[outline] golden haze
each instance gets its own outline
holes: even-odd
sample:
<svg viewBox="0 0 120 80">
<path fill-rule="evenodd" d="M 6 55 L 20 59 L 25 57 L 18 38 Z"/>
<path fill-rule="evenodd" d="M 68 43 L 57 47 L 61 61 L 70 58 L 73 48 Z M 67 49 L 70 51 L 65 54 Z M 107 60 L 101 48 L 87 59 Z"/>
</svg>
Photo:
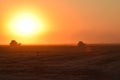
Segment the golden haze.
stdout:
<svg viewBox="0 0 120 80">
<path fill-rule="evenodd" d="M 46 22 L 42 14 L 41 16 L 40 13 L 41 12 L 34 11 L 37 9 L 31 10 L 33 9 L 26 9 L 28 8 L 24 9 L 26 8 L 16 11 L 16 10 L 10 12 L 12 13 L 8 15 L 10 16 L 7 16 L 4 22 L 5 26 L 5 28 L 4 29 L 6 34 L 10 36 L 10 37 L 15 39 L 16 40 L 20 41 L 24 43 L 30 43 L 34 42 L 37 38 L 38 36 L 42 36 L 41 37 L 46 34 L 47 31 L 49 31 L 49 28 L 47 24 L 48 24 L 50 23 L 47 23 L 47 19 Z"/>
</svg>

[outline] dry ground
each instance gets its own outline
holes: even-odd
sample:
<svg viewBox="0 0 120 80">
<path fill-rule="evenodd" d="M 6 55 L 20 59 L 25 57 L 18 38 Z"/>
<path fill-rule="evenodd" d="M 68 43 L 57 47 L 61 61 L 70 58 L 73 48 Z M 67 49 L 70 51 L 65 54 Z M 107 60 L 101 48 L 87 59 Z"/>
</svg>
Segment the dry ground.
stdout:
<svg viewBox="0 0 120 80">
<path fill-rule="evenodd" d="M 85 49 L 82 49 L 76 46 L 28 46 L 14 47 L 4 46 L 0 46 L 0 80 L 120 80 L 120 45 L 89 45 L 89 47 Z"/>
</svg>

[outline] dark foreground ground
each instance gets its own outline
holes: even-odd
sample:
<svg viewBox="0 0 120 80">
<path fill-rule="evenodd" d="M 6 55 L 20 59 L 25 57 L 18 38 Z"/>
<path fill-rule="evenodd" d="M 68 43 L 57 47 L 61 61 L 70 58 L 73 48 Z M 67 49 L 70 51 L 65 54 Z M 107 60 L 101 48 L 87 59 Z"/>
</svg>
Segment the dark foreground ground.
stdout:
<svg viewBox="0 0 120 80">
<path fill-rule="evenodd" d="M 120 80 L 120 45 L 89 45 L 89 47 L 85 49 L 82 49 L 76 46 L 28 46 L 14 47 L 4 46 L 0 46 L 0 80 Z"/>
</svg>

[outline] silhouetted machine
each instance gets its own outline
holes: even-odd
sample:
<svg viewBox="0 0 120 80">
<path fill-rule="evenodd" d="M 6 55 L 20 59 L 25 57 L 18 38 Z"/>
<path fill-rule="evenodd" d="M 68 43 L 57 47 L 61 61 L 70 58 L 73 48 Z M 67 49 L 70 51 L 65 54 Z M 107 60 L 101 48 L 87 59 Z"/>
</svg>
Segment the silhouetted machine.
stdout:
<svg viewBox="0 0 120 80">
<path fill-rule="evenodd" d="M 77 45 L 78 45 L 78 47 L 82 48 L 86 48 L 87 45 L 81 41 L 79 41 Z"/>
</svg>

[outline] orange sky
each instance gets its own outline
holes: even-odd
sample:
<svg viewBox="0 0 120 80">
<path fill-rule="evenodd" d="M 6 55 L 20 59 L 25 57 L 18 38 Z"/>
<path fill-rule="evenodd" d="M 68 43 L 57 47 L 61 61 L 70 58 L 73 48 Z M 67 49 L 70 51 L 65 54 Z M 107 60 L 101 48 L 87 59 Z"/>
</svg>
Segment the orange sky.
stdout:
<svg viewBox="0 0 120 80">
<path fill-rule="evenodd" d="M 0 25 L 0 44 L 7 44 L 13 39 L 14 39 L 24 44 L 75 44 L 80 40 L 81 40 L 87 43 L 120 43 L 120 35 L 119 37 L 120 29 L 120 4 L 119 6 L 120 2 L 119 0 L 0 0 Z M 50 29 L 43 34 L 40 34 L 35 37 L 27 38 L 23 38 L 25 39 L 18 37 L 14 37 L 10 34 L 9 30 L 5 28 L 5 24 L 9 23 L 8 22 L 8 19 L 12 17 L 12 15 L 14 15 L 16 11 L 20 11 L 23 9 L 27 9 L 35 11 L 39 16 L 38 18 L 42 19 L 45 25 Z M 29 40 L 32 40 L 30 43 Z"/>
</svg>

